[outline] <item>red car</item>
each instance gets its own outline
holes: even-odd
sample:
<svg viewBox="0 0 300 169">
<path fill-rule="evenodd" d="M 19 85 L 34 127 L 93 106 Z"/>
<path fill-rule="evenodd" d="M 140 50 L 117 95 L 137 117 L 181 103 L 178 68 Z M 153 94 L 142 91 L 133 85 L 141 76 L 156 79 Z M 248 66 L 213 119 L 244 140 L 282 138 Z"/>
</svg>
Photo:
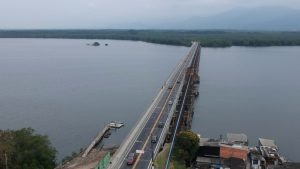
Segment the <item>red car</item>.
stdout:
<svg viewBox="0 0 300 169">
<path fill-rule="evenodd" d="M 136 159 L 136 154 L 134 153 L 130 153 L 128 156 L 127 161 L 127 165 L 133 165 L 135 163 Z"/>
</svg>

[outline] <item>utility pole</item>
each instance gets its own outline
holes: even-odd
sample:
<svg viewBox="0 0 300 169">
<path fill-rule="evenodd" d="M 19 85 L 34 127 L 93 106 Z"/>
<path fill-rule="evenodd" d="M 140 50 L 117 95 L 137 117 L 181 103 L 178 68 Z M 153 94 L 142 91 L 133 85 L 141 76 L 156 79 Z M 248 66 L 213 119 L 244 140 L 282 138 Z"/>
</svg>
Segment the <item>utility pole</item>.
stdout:
<svg viewBox="0 0 300 169">
<path fill-rule="evenodd" d="M 153 164 L 153 144 L 151 140 L 151 165 Z M 152 140 L 153 135 L 151 132 L 151 138 Z"/>
<path fill-rule="evenodd" d="M 5 161 L 6 169 L 8 169 L 8 168 L 7 155 L 5 151 Z"/>
<path fill-rule="evenodd" d="M 154 156 L 154 153 L 153 144 L 151 141 L 151 168 L 153 168 L 154 164 L 154 158 L 153 160 Z M 151 140 L 153 135 L 151 132 Z"/>
</svg>

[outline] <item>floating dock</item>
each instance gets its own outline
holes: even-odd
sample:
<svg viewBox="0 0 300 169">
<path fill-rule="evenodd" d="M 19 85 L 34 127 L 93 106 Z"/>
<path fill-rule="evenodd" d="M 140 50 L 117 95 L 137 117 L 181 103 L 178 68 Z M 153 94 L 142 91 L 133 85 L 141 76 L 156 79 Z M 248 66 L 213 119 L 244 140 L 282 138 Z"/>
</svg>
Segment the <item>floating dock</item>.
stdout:
<svg viewBox="0 0 300 169">
<path fill-rule="evenodd" d="M 112 128 L 120 128 L 124 126 L 124 123 L 115 121 L 113 121 L 109 123 L 109 127 Z"/>
<path fill-rule="evenodd" d="M 110 129 L 109 125 L 106 125 L 103 129 L 103 130 L 98 133 L 98 134 L 88 147 L 84 152 L 82 156 L 82 157 L 86 157 L 88 154 L 99 141 L 102 140 L 103 136 L 104 138 L 105 133 L 109 131 Z"/>
</svg>

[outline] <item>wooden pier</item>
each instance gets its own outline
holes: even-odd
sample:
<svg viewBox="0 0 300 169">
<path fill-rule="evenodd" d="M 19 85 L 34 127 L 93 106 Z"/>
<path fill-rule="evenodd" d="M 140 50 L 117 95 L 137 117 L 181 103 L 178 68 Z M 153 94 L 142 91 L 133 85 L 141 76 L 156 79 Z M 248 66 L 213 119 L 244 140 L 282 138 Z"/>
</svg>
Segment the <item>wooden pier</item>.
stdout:
<svg viewBox="0 0 300 169">
<path fill-rule="evenodd" d="M 82 156 L 82 157 L 86 157 L 91 150 L 93 149 L 96 144 L 102 140 L 106 132 L 107 133 L 110 129 L 109 125 L 106 125 L 98 134 L 87 148 L 84 152 Z"/>
</svg>

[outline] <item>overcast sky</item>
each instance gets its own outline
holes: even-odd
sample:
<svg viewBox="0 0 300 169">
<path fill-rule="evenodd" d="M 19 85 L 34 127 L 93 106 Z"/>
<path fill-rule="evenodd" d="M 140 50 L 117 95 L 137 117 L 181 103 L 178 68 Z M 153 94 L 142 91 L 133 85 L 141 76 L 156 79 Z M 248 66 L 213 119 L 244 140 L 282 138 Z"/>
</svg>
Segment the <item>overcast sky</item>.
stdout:
<svg viewBox="0 0 300 169">
<path fill-rule="evenodd" d="M 254 8 L 264 6 L 278 6 L 287 7 L 295 9 L 300 9 L 300 0 L 0 0 L 0 29 L 49 28 L 108 28 L 112 25 L 143 22 L 147 21 L 152 22 L 159 19 L 178 18 L 186 18 L 194 16 L 203 16 L 212 15 L 232 9 L 237 8 Z"/>
</svg>

